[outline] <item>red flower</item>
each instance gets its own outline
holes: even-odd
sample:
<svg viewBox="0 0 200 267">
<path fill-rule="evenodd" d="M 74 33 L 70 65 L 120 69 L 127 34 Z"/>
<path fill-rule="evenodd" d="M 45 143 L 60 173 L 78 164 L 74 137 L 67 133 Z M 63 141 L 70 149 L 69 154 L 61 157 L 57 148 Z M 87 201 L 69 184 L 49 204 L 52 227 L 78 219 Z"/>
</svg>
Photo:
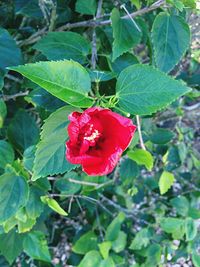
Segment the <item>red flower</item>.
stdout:
<svg viewBox="0 0 200 267">
<path fill-rule="evenodd" d="M 124 150 L 126 149 L 130 142 L 136 129 L 131 120 L 111 111 L 111 110 L 98 107 L 94 107 L 86 110 L 82 113 L 76 112 L 71 113 L 69 116 L 70 123 L 68 127 L 69 141 L 66 142 L 66 157 L 68 161 L 74 164 L 81 164 L 85 172 L 89 175 L 105 175 L 112 172 Z"/>
</svg>

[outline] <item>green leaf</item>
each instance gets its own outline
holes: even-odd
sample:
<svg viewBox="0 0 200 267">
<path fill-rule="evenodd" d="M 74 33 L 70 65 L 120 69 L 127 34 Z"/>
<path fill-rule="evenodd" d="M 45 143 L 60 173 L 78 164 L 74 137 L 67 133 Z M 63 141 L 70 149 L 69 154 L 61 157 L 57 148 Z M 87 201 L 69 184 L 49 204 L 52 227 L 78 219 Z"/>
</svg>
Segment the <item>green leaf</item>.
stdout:
<svg viewBox="0 0 200 267">
<path fill-rule="evenodd" d="M 101 256 L 99 252 L 94 250 L 92 250 L 86 254 L 83 259 L 78 266 L 79 267 L 96 267 L 100 265 L 98 264 L 100 264 L 102 260 Z"/>
<path fill-rule="evenodd" d="M 185 224 L 184 220 L 181 219 L 168 217 L 169 218 L 163 218 L 160 223 L 160 225 L 163 231 L 165 231 L 165 232 L 173 235 L 171 236 L 175 239 L 181 239 L 183 236 L 185 232 Z"/>
<path fill-rule="evenodd" d="M 36 219 L 28 218 L 27 218 L 25 222 L 19 221 L 18 222 L 18 232 L 21 233 L 29 232 L 33 227 L 36 223 Z"/>
<path fill-rule="evenodd" d="M 10 266 L 13 262 L 22 251 L 23 249 L 22 245 L 23 243 L 23 235 L 18 234 L 14 228 L 13 230 L 6 234 L 1 234 L 0 237 L 0 250 L 2 255 L 7 259 L 10 264 Z"/>
<path fill-rule="evenodd" d="M 141 38 L 141 34 L 135 26 L 135 25 L 132 20 L 128 19 L 121 19 L 120 16 L 120 12 L 115 7 L 112 11 L 111 17 L 113 33 L 114 40 L 113 45 L 113 55 L 112 59 L 113 61 L 117 58 L 124 53 L 129 51 L 130 49 L 134 47 L 139 43 Z"/>
<path fill-rule="evenodd" d="M 0 257 L 0 266 L 3 267 L 9 267 L 9 263 L 6 261 L 5 257 L 1 256 Z"/>
<path fill-rule="evenodd" d="M 117 81 L 116 89 L 118 98 L 119 100 L 118 104 L 121 109 L 132 114 L 145 115 L 149 115 L 165 107 L 182 95 L 190 91 L 191 89 L 187 87 L 180 82 L 175 80 L 163 73 L 149 66 L 136 64 L 128 67 L 121 72 Z"/>
<path fill-rule="evenodd" d="M 40 86 L 56 97 L 74 106 L 83 107 L 88 107 L 92 105 L 93 101 L 87 97 L 87 93 L 90 91 L 91 85 L 91 81 L 88 72 L 78 63 L 71 60 L 65 60 L 61 61 L 51 61 L 28 64 L 21 66 L 9 68 L 12 70 L 16 71 L 20 73 L 24 76 Z"/>
<path fill-rule="evenodd" d="M 148 247 L 147 252 L 147 261 L 145 262 L 145 266 L 152 267 L 158 266 L 161 261 L 162 247 L 158 244 L 152 244 Z"/>
<path fill-rule="evenodd" d="M 34 89 L 25 97 L 25 99 L 26 101 L 41 110 L 41 109 L 45 109 L 47 111 L 53 112 L 57 109 L 65 105 L 65 102 L 57 98 L 51 94 L 49 92 L 38 86 L 29 80 L 25 80 L 27 81 L 26 86 Z"/>
<path fill-rule="evenodd" d="M 31 258 L 44 261 L 47 262 L 51 262 L 51 257 L 48 249 L 47 242 L 45 236 L 42 232 L 38 231 L 33 231 L 25 236 L 23 244 L 23 246 L 25 253 L 29 255 Z"/>
<path fill-rule="evenodd" d="M 115 267 L 116 266 L 112 258 L 110 256 L 109 258 L 102 260 L 98 266 L 99 267 Z"/>
<path fill-rule="evenodd" d="M 174 175 L 172 173 L 165 171 L 164 171 L 161 176 L 159 180 L 159 187 L 161 195 L 165 194 L 171 187 L 173 184 L 175 180 Z"/>
<path fill-rule="evenodd" d="M 182 196 L 181 196 L 174 198 L 170 200 L 170 204 L 174 207 L 176 208 L 177 213 L 181 215 L 182 216 L 187 216 L 189 211 L 189 202 L 186 197 Z"/>
<path fill-rule="evenodd" d="M 145 229 L 140 230 L 136 235 L 131 244 L 129 248 L 132 250 L 141 250 L 143 248 L 147 247 L 150 242 L 150 238 L 151 236 L 150 232 L 148 228 L 143 228 Z"/>
<path fill-rule="evenodd" d="M 196 253 L 192 253 L 192 263 L 193 263 L 195 267 L 200 267 L 200 255 L 199 255 L 195 252 Z"/>
<path fill-rule="evenodd" d="M 24 151 L 23 158 L 23 164 L 25 168 L 26 169 L 30 172 L 32 172 L 33 165 L 34 163 L 35 154 L 36 150 L 36 146 L 34 145 L 35 146 L 30 146 Z"/>
<path fill-rule="evenodd" d="M 88 70 L 90 75 L 91 79 L 92 82 L 96 82 L 97 83 L 111 80 L 115 78 L 116 76 L 116 74 L 112 72 L 106 71 L 90 70 Z"/>
<path fill-rule="evenodd" d="M 127 158 L 123 160 L 120 165 L 120 178 L 123 180 L 130 179 L 128 180 L 132 181 L 132 179 L 137 177 L 138 173 L 139 173 L 138 166 L 134 161 L 128 158 Z"/>
<path fill-rule="evenodd" d="M 32 47 L 40 51 L 50 60 L 56 60 L 71 59 L 75 61 L 77 61 L 82 64 L 86 62 L 87 60 L 87 55 L 89 54 L 90 50 L 90 45 L 88 41 L 79 34 L 74 32 L 51 32 L 37 42 L 37 44 Z"/>
<path fill-rule="evenodd" d="M 11 217 L 2 224 L 5 234 L 6 233 L 10 232 L 10 230 L 11 230 L 16 226 L 18 222 L 16 218 L 14 217 L 16 216 L 13 216 Z"/>
<path fill-rule="evenodd" d="M 3 126 L 4 120 L 7 114 L 7 109 L 6 105 L 4 101 L 0 99 L 0 128 L 4 127 Z"/>
<path fill-rule="evenodd" d="M 14 117 L 10 124 L 8 128 L 8 136 L 9 140 L 13 143 L 16 148 L 20 150 L 24 150 L 30 146 L 31 146 L 37 143 L 39 139 L 39 130 L 37 125 L 33 117 L 23 110 L 19 110 Z"/>
<path fill-rule="evenodd" d="M 7 30 L 0 28 L 0 59 L 1 57 L 0 64 L 0 74 L 3 76 L 6 72 L 6 67 L 11 66 L 18 65 L 22 63 L 22 57 L 20 49 L 17 47 L 16 43 Z"/>
<path fill-rule="evenodd" d="M 97 5 L 96 0 L 86 0 L 88 1 L 82 0 L 77 0 L 76 3 L 76 4 L 75 8 L 76 12 L 83 14 L 90 15 L 95 15 L 97 7 Z"/>
<path fill-rule="evenodd" d="M 127 154 L 130 159 L 135 161 L 138 165 L 145 165 L 145 166 L 149 171 L 152 170 L 153 166 L 153 159 L 152 155 L 147 151 L 142 149 L 138 149 L 133 151 L 128 151 L 128 153 Z"/>
<path fill-rule="evenodd" d="M 37 18 L 43 18 L 43 15 L 42 10 L 41 10 L 37 0 L 16 0 L 15 2 L 16 14 L 20 14 L 28 17 Z"/>
<path fill-rule="evenodd" d="M 7 142 L 3 140 L 0 140 L 0 169 L 4 169 L 5 168 L 7 164 L 12 164 L 14 160 L 14 152 L 12 146 Z"/>
<path fill-rule="evenodd" d="M 105 239 L 107 241 L 115 241 L 117 239 L 120 232 L 121 225 L 125 219 L 125 217 L 124 213 L 120 212 L 117 216 L 110 224 L 107 228 L 106 230 Z"/>
<path fill-rule="evenodd" d="M 196 9 L 196 5 L 197 1 L 195 0 L 181 0 L 183 3 L 185 7 Z"/>
<path fill-rule="evenodd" d="M 50 208 L 59 214 L 63 216 L 67 216 L 68 214 L 64 211 L 66 210 L 62 209 L 58 202 L 54 199 L 51 198 L 47 196 L 42 196 L 41 198 L 42 202 L 48 205 L 49 207 Z"/>
<path fill-rule="evenodd" d="M 155 130 L 149 137 L 150 141 L 155 144 L 159 144 L 160 145 L 165 144 L 171 141 L 171 140 L 174 136 L 174 133 L 172 131 L 165 129 L 159 128 Z"/>
<path fill-rule="evenodd" d="M 171 15 L 163 12 L 158 14 L 154 22 L 152 30 L 152 38 L 154 50 L 154 55 L 157 67 L 161 70 L 165 72 L 169 72 L 180 60 L 185 53 L 189 46 L 190 42 L 190 30 L 188 25 L 181 16 Z"/>
<path fill-rule="evenodd" d="M 73 246 L 72 249 L 72 251 L 78 254 L 83 254 L 83 255 L 92 250 L 98 248 L 97 245 L 97 237 L 94 233 L 93 231 L 90 231 L 80 237 Z"/>
<path fill-rule="evenodd" d="M 40 199 L 40 198 L 44 193 L 43 191 L 36 186 L 34 185 L 33 184 L 30 188 L 30 191 L 28 201 L 25 208 L 26 210 L 26 212 L 29 218 L 35 219 L 35 218 L 39 217 L 42 212 L 44 208 L 44 205 Z"/>
<path fill-rule="evenodd" d="M 186 237 L 186 241 L 190 241 L 193 240 L 196 236 L 198 232 L 197 225 L 193 219 L 191 218 L 186 218 L 185 223 L 185 229 Z"/>
<path fill-rule="evenodd" d="M 75 111 L 73 107 L 66 106 L 59 109 L 50 115 L 45 122 L 42 128 L 41 137 L 41 141 L 38 143 L 35 158 L 33 170 L 33 175 L 32 180 L 37 180 L 38 178 L 61 173 L 61 174 L 72 169 L 77 166 L 71 164 L 66 160 L 65 153 L 65 143 L 68 137 L 66 128 L 69 122 L 68 120 L 68 116 L 71 112 Z"/>
<path fill-rule="evenodd" d="M 17 211 L 20 207 L 25 206 L 28 196 L 28 185 L 25 179 L 24 178 L 13 173 L 5 173 L 4 175 L 0 176 L 0 204 L 1 202 L 0 209 L 0 223 L 1 223 L 13 216 Z"/>
<path fill-rule="evenodd" d="M 113 251 L 115 251 L 117 253 L 121 252 L 122 250 L 123 252 L 126 246 L 127 240 L 127 233 L 126 235 L 123 231 L 119 231 L 119 233 L 117 239 L 112 242 L 112 247 Z"/>
<path fill-rule="evenodd" d="M 101 254 L 104 259 L 107 259 L 109 255 L 109 252 L 112 246 L 112 242 L 108 241 L 104 241 L 103 243 L 98 244 L 99 249 Z"/>
<path fill-rule="evenodd" d="M 140 0 L 131 0 L 131 3 L 136 6 L 137 9 L 140 9 L 142 4 Z"/>
<path fill-rule="evenodd" d="M 137 64 L 139 63 L 138 59 L 132 54 L 127 52 L 120 56 L 112 62 L 108 61 L 109 64 L 111 69 L 112 69 L 112 71 L 118 74 L 127 67 L 132 65 Z"/>
</svg>

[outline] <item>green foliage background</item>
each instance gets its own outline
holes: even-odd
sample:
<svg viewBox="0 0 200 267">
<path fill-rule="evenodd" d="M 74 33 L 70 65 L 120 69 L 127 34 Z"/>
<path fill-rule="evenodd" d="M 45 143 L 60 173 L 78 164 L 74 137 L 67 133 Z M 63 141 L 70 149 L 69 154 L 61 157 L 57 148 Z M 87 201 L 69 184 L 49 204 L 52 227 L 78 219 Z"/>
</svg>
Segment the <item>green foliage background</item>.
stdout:
<svg viewBox="0 0 200 267">
<path fill-rule="evenodd" d="M 0 2 L 0 267 L 15 266 L 44 266 L 115 267 L 113 266 L 136 267 L 200 266 L 200 236 L 199 232 L 200 210 L 200 148 L 199 144 L 200 106 L 200 64 L 198 21 L 199 17 L 198 3 L 194 0 L 145 1 L 139 0 L 102 1 L 90 0 L 8 0 Z M 67 116 L 75 110 L 79 111 L 94 105 L 99 105 L 129 117 L 137 124 L 138 129 L 130 145 L 113 172 L 107 176 L 91 177 L 82 172 L 80 166 L 70 164 L 65 159 L 65 143 L 68 138 L 66 128 L 69 122 Z"/>
</svg>

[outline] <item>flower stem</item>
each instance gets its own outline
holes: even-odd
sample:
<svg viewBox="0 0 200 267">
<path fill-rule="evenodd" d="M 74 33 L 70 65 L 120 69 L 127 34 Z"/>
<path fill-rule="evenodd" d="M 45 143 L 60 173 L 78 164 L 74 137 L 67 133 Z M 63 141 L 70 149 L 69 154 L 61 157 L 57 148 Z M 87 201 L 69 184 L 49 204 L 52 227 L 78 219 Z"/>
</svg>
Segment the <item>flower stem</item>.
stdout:
<svg viewBox="0 0 200 267">
<path fill-rule="evenodd" d="M 137 127 L 139 136 L 140 144 L 140 145 L 143 150 L 147 150 L 146 149 L 143 139 L 141 129 L 141 127 L 139 115 L 136 115 Z"/>
</svg>

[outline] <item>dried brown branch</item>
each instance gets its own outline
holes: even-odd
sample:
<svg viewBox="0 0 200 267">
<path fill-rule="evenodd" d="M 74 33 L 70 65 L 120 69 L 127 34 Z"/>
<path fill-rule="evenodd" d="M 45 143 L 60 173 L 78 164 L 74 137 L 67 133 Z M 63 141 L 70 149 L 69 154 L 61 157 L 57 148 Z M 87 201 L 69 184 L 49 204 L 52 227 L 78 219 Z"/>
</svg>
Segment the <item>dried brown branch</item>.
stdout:
<svg viewBox="0 0 200 267">
<path fill-rule="evenodd" d="M 96 28 L 95 26 L 93 30 L 92 41 L 92 52 L 91 63 L 92 69 L 96 70 L 97 54 L 97 47 L 96 32 Z M 94 20 L 98 19 L 101 15 L 103 0 L 99 0 L 98 2 L 98 6 L 96 16 L 95 15 Z"/>
<path fill-rule="evenodd" d="M 61 31 L 68 30 L 73 28 L 82 27 L 90 27 L 103 26 L 111 24 L 111 19 L 100 21 L 92 19 L 90 20 L 73 23 L 68 23 L 58 28 L 57 31 Z M 156 9 L 164 5 L 167 2 L 164 0 L 159 0 L 157 1 L 149 7 L 146 7 L 137 11 L 121 17 L 123 18 L 121 19 L 129 19 L 131 15 L 132 19 L 133 18 L 137 16 L 140 16 Z"/>
<path fill-rule="evenodd" d="M 111 19 L 106 20 L 102 20 L 102 18 L 100 15 L 99 19 L 94 19 L 83 21 L 72 23 L 68 23 L 56 29 L 56 31 L 62 31 L 69 30 L 74 28 L 83 27 L 92 27 L 103 26 L 111 24 Z M 129 19 L 130 17 L 135 18 L 135 17 L 143 15 L 156 9 L 157 9 L 166 4 L 166 1 L 164 0 L 159 0 L 157 1 L 149 7 L 146 7 L 137 11 L 121 17 L 123 18 L 121 19 Z M 35 33 L 26 40 L 21 42 L 17 42 L 22 46 L 23 45 L 28 45 L 37 42 L 41 37 L 43 35 L 47 32 L 48 28 L 46 27 L 42 29 Z"/>
</svg>

